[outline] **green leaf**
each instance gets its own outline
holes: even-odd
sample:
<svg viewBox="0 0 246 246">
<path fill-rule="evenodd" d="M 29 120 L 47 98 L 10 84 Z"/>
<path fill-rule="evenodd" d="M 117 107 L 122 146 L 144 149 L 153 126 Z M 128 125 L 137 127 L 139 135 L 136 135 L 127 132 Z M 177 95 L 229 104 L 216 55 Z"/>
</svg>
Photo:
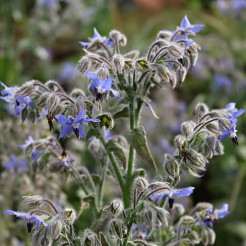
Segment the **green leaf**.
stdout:
<svg viewBox="0 0 246 246">
<path fill-rule="evenodd" d="M 124 108 L 114 114 L 113 117 L 114 119 L 123 118 L 128 118 L 129 116 L 129 111 L 128 107 L 124 107 Z"/>
<path fill-rule="evenodd" d="M 133 147 L 141 158 L 143 162 L 145 165 L 154 167 L 154 168 L 157 173 L 157 168 L 154 160 L 149 150 L 147 143 L 146 133 L 143 127 L 139 127 L 141 128 L 136 128 L 131 131 L 127 131 L 125 135 L 130 145 L 134 146 Z"/>
<path fill-rule="evenodd" d="M 21 112 L 21 116 L 22 122 L 23 124 L 26 119 L 28 114 L 28 112 L 27 107 L 25 107 Z"/>
<path fill-rule="evenodd" d="M 118 158 L 122 165 L 125 171 L 126 167 L 126 162 L 127 162 L 125 154 L 120 144 L 115 141 L 116 140 L 111 139 L 106 143 L 106 147 L 108 151 L 113 152 L 114 155 Z"/>
</svg>

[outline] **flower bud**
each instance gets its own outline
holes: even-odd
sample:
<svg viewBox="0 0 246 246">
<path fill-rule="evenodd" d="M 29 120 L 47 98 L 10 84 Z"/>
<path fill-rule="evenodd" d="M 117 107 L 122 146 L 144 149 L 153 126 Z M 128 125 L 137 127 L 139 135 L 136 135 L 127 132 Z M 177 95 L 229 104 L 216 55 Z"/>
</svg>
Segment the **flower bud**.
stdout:
<svg viewBox="0 0 246 246">
<path fill-rule="evenodd" d="M 134 190 L 137 194 L 137 196 L 148 188 L 148 180 L 146 178 L 142 177 L 137 177 L 134 181 L 133 186 Z"/>
<path fill-rule="evenodd" d="M 177 71 L 177 81 L 178 81 L 180 86 L 182 86 L 183 83 L 186 77 L 187 73 L 187 71 L 185 67 L 183 66 L 182 66 L 178 68 Z"/>
<path fill-rule="evenodd" d="M 173 158 L 174 157 L 168 154 L 165 154 L 164 159 L 164 166 L 165 170 L 171 179 L 173 179 L 179 177 L 179 165 L 177 161 Z"/>
<path fill-rule="evenodd" d="M 183 216 L 180 220 L 180 222 L 181 224 L 189 226 L 195 224 L 195 220 L 192 216 L 187 215 Z"/>
<path fill-rule="evenodd" d="M 213 229 L 212 229 L 208 227 L 204 227 L 205 232 L 203 237 L 202 239 L 203 245 L 214 245 L 216 237 L 216 235 Z"/>
<path fill-rule="evenodd" d="M 122 239 L 126 235 L 127 231 L 125 224 L 122 220 L 118 219 L 114 219 L 109 222 L 109 226 L 108 229 L 111 236 L 117 236 Z"/>
<path fill-rule="evenodd" d="M 178 203 L 174 203 L 172 211 L 174 212 L 172 213 L 174 213 L 178 216 L 180 216 L 184 214 L 185 210 L 185 209 L 183 205 Z"/>
<path fill-rule="evenodd" d="M 109 34 L 110 40 L 111 38 L 114 42 L 116 42 L 114 41 L 119 42 L 120 45 L 121 43 L 121 46 L 125 46 L 127 43 L 127 39 L 125 35 L 120 32 L 116 30 L 112 30 Z"/>
<path fill-rule="evenodd" d="M 43 93 L 43 94 L 38 97 L 40 98 L 38 98 L 36 103 L 37 107 L 38 107 L 42 108 L 46 106 L 48 97 L 49 97 L 50 93 Z"/>
<path fill-rule="evenodd" d="M 60 106 L 61 102 L 59 97 L 56 95 L 52 93 L 52 95 L 51 93 L 47 100 L 47 105 L 49 112 L 53 112 L 52 113 L 57 110 L 55 109 Z"/>
<path fill-rule="evenodd" d="M 70 96 L 73 98 L 77 98 L 82 97 L 84 100 L 86 97 L 85 93 L 82 89 L 78 88 L 74 88 L 72 92 L 71 91 Z"/>
<path fill-rule="evenodd" d="M 209 113 L 209 109 L 207 105 L 204 103 L 198 103 L 196 106 L 196 118 L 198 123 L 202 117 L 206 114 Z"/>
<path fill-rule="evenodd" d="M 81 246 L 94 246 L 98 245 L 99 241 L 99 240 L 96 233 L 95 233 L 91 230 L 90 229 L 86 229 L 84 232 L 81 243 Z"/>
<path fill-rule="evenodd" d="M 116 199 L 112 201 L 110 205 L 104 208 L 104 211 L 109 211 L 116 217 L 117 217 L 122 214 L 122 213 L 124 209 L 124 205 L 122 201 L 123 200 L 117 199 Z"/>
<path fill-rule="evenodd" d="M 78 63 L 77 68 L 81 74 L 85 74 L 83 73 L 88 69 L 89 65 L 89 61 L 87 57 L 85 56 L 81 58 Z"/>
<path fill-rule="evenodd" d="M 61 220 L 60 219 L 56 219 L 56 217 L 51 223 L 51 234 L 54 240 L 57 240 L 59 237 L 61 233 L 63 228 L 63 224 Z"/>
<path fill-rule="evenodd" d="M 105 127 L 104 126 L 108 129 L 112 129 L 114 126 L 114 122 L 113 118 L 110 113 L 106 113 L 101 115 L 100 115 L 97 117 L 100 121 L 100 123 L 99 123 L 101 127 Z"/>
<path fill-rule="evenodd" d="M 161 31 L 159 31 L 157 35 L 156 39 L 170 39 L 173 34 L 171 33 L 173 32 L 163 30 Z"/>
<path fill-rule="evenodd" d="M 66 223 L 70 225 L 73 225 L 76 219 L 76 213 L 74 209 L 70 208 L 65 208 L 65 209 L 62 214 L 63 218 L 63 219 L 65 222 Z"/>
<path fill-rule="evenodd" d="M 186 137 L 185 137 L 182 135 L 177 135 L 174 139 L 174 143 L 177 148 L 179 149 L 184 146 L 184 145 L 186 142 Z"/>
<path fill-rule="evenodd" d="M 17 90 L 16 95 L 17 96 L 21 96 L 25 97 L 31 95 L 35 88 L 36 87 L 32 84 L 36 81 L 34 80 L 32 80 L 27 82 Z"/>
<path fill-rule="evenodd" d="M 51 246 L 53 242 L 53 240 L 49 230 L 45 229 L 47 230 L 43 230 L 35 231 L 35 232 L 32 237 L 32 246 Z"/>
<path fill-rule="evenodd" d="M 191 137 L 194 131 L 195 126 L 196 126 L 195 122 L 191 121 L 187 121 L 187 122 L 182 123 L 181 127 L 181 131 L 183 135 L 187 138 Z"/>
<path fill-rule="evenodd" d="M 30 211 L 31 210 L 38 208 L 43 204 L 43 197 L 39 195 L 36 195 L 32 196 L 23 196 L 24 202 L 26 209 Z"/>
<path fill-rule="evenodd" d="M 125 63 L 124 62 L 124 57 L 122 55 L 116 54 L 115 54 L 112 59 L 113 59 L 113 62 L 115 66 L 117 71 L 120 73 L 122 73 L 122 71 L 124 67 Z"/>
</svg>

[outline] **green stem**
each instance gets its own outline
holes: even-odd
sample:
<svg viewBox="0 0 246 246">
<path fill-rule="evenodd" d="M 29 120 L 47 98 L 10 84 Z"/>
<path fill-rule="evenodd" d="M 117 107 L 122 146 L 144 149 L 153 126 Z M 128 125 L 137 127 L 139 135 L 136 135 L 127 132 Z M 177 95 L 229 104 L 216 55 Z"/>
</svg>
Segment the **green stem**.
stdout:
<svg viewBox="0 0 246 246">
<path fill-rule="evenodd" d="M 124 196 L 124 184 L 122 176 L 120 171 L 119 166 L 116 161 L 112 153 L 109 151 L 108 150 L 106 146 L 106 142 L 102 136 L 100 139 L 100 140 L 105 149 L 110 160 L 116 176 L 120 186 L 123 196 Z"/>
<path fill-rule="evenodd" d="M 230 199 L 230 211 L 232 214 L 232 212 L 235 208 L 238 198 L 242 185 L 243 181 L 243 178 L 245 174 L 246 168 L 245 166 L 241 166 L 238 170 L 237 177 L 236 175 L 234 186 L 232 190 L 231 196 Z"/>
</svg>

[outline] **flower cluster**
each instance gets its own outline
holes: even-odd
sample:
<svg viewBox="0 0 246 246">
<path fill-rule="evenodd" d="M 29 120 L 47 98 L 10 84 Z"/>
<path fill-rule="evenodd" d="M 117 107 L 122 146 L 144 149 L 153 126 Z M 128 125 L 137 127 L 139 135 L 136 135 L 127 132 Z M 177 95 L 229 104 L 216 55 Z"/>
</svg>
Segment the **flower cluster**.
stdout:
<svg viewBox="0 0 246 246">
<path fill-rule="evenodd" d="M 115 30 L 111 31 L 108 37 L 102 37 L 94 28 L 94 36 L 87 42 L 80 42 L 85 53 L 78 63 L 78 68 L 88 86 L 88 92 L 76 87 L 68 94 L 57 81 L 52 80 L 42 83 L 36 80 L 29 81 L 20 87 L 8 87 L 2 83 L 1 99 L 15 106 L 16 115 L 21 114 L 22 121 L 28 120 L 38 124 L 42 117 L 46 117 L 51 132 L 45 137 L 35 140 L 30 135 L 24 144 L 19 145 L 29 160 L 34 181 L 38 172 L 57 172 L 67 178 L 72 175 L 79 184 L 75 188 L 82 203 L 77 215 L 73 209 L 58 209 L 54 203 L 39 195 L 24 197 L 27 212 L 5 211 L 6 215 L 13 215 L 27 221 L 28 232 L 33 231 L 33 245 L 139 245 L 137 244 L 150 245 L 157 243 L 161 245 L 196 244 L 214 244 L 215 233 L 212 227 L 213 222 L 228 215 L 228 205 L 224 204 L 220 210 L 213 210 L 212 204 L 198 204 L 189 214 L 182 203 L 182 197 L 189 197 L 194 191 L 195 187 L 178 188 L 181 175 L 186 174 L 199 177 L 205 172 L 210 159 L 217 155 L 222 155 L 224 151 L 221 141 L 226 137 L 231 137 L 234 144 L 238 144 L 236 129 L 237 118 L 244 113 L 243 109 L 236 110 L 235 103 L 228 104 L 225 109 L 210 110 L 205 103 L 197 103 L 194 119 L 181 123 L 181 133 L 174 138 L 175 148 L 174 154 L 164 154 L 164 166 L 157 164 L 149 148 L 145 130 L 141 125 L 141 114 L 144 104 L 150 110 L 154 117 L 158 118 L 152 107 L 150 94 L 151 88 L 168 86 L 174 88 L 183 84 L 187 75 L 197 62 L 200 47 L 190 36 L 199 32 L 204 25 L 192 25 L 186 15 L 175 31 L 161 30 L 144 56 L 140 58 L 137 49 L 122 55 L 121 46 L 125 46 L 127 41 L 125 35 Z M 90 225 L 90 229 L 84 229 L 82 237 L 77 236 L 73 227 L 75 222 L 88 207 L 96 220 Z M 104 184 L 107 179 L 119 185 L 117 198 L 106 204 Z M 93 153 L 93 160 L 87 169 L 84 164 L 77 165 L 77 158 L 71 157 L 88 147 L 89 151 Z M 11 155 L 10 160 L 4 167 L 13 169 L 16 174 L 19 170 L 26 171 L 25 161 Z M 127 122 L 121 118 L 129 118 L 129 125 L 123 129 Z M 65 137 L 72 139 L 69 143 Z M 110 130 L 110 137 L 106 133 Z"/>
</svg>

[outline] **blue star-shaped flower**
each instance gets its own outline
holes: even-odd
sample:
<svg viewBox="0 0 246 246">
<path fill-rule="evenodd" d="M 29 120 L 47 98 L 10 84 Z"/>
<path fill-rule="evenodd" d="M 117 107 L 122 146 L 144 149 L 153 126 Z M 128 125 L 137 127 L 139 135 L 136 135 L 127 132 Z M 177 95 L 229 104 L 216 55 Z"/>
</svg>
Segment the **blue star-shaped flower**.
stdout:
<svg viewBox="0 0 246 246">
<path fill-rule="evenodd" d="M 6 163 L 3 164 L 3 167 L 7 169 L 12 169 L 14 174 L 16 174 L 20 171 L 27 171 L 28 169 L 28 167 L 26 165 L 26 161 L 24 160 L 19 159 L 13 154 L 11 154 L 10 157 L 10 161 Z"/>
<path fill-rule="evenodd" d="M 233 143 L 236 145 L 238 145 L 238 140 L 236 132 L 237 132 L 236 128 L 237 118 L 242 115 L 245 111 L 246 110 L 242 109 L 237 110 L 235 107 L 236 104 L 234 103 L 230 103 L 226 105 L 225 110 L 229 115 L 229 118 L 230 124 L 229 128 L 225 130 L 219 138 L 219 141 L 222 141 L 224 138 L 229 137 L 231 138 Z"/>
<path fill-rule="evenodd" d="M 82 108 L 78 115 L 74 118 L 70 117 L 69 118 L 63 115 L 60 115 L 57 117 L 58 123 L 62 125 L 62 127 L 59 138 L 64 138 L 65 136 L 69 136 L 72 132 L 73 131 L 77 137 L 81 138 L 85 138 L 85 134 L 83 124 L 87 124 L 90 122 L 100 122 L 100 120 L 95 118 L 87 119 L 85 119 L 85 116 L 84 111 Z"/>
<path fill-rule="evenodd" d="M 28 97 L 17 96 L 17 98 L 15 95 L 18 88 L 12 87 L 7 87 L 4 83 L 0 82 L 1 85 L 4 86 L 4 90 L 1 91 L 1 94 L 4 96 L 0 96 L 0 99 L 12 104 L 15 104 L 15 112 L 18 116 L 25 107 L 35 108 L 35 104 L 32 101 L 32 97 L 28 96 Z"/>
<path fill-rule="evenodd" d="M 83 41 L 79 42 L 79 43 L 86 49 L 92 45 L 94 41 L 98 40 L 102 40 L 102 44 L 103 43 L 107 46 L 111 46 L 113 45 L 113 41 L 110 39 L 106 39 L 101 36 L 96 29 L 95 27 L 94 29 L 94 33 L 92 38 L 89 38 L 89 41 L 91 42 L 81 42 Z"/>
<path fill-rule="evenodd" d="M 184 16 L 179 27 L 177 27 L 177 30 L 173 32 L 170 32 L 174 35 L 173 36 L 172 40 L 177 41 L 181 40 L 185 40 L 186 42 L 185 48 L 189 47 L 194 41 L 192 39 L 188 39 L 188 36 L 189 34 L 194 35 L 200 31 L 200 30 L 205 26 L 201 24 L 191 25 L 191 24 L 188 19 L 187 16 Z"/>
<path fill-rule="evenodd" d="M 206 214 L 202 219 L 202 223 L 200 223 L 204 226 L 209 226 L 211 229 L 213 226 L 213 222 L 218 220 L 219 219 L 223 218 L 229 214 L 228 208 L 228 204 L 223 204 L 220 209 L 215 209 L 214 211 L 210 210 L 206 212 Z"/>
<path fill-rule="evenodd" d="M 169 204 L 170 209 L 171 208 L 173 207 L 174 199 L 173 197 L 184 197 L 188 196 L 194 192 L 192 191 L 196 188 L 194 187 L 186 187 L 188 188 L 169 190 L 171 191 L 165 191 L 160 193 L 158 192 L 155 193 L 150 196 L 151 199 L 156 201 L 157 199 L 159 204 L 165 196 L 167 201 L 168 199 Z"/>
<path fill-rule="evenodd" d="M 3 82 L 0 81 L 0 84 L 5 88 L 2 90 L 1 91 L 2 96 L 0 96 L 0 99 L 5 101 L 9 103 L 14 103 L 14 100 L 15 94 L 17 90 L 17 88 L 11 87 L 6 86 Z"/>
<path fill-rule="evenodd" d="M 35 222 L 36 228 L 37 231 L 39 229 L 41 224 L 42 224 L 48 229 L 50 228 L 49 224 L 44 221 L 40 216 L 35 215 L 31 215 L 21 212 L 10 210 L 5 210 L 4 213 L 10 215 L 14 215 L 21 219 L 29 221 L 27 223 L 28 232 L 32 232 L 31 231 Z"/>
<path fill-rule="evenodd" d="M 88 78 L 92 80 L 91 84 L 89 86 L 89 90 L 90 90 L 92 94 L 96 96 L 96 100 L 101 100 L 107 97 L 108 93 L 112 93 L 113 96 L 118 100 L 120 97 L 120 93 L 112 88 L 114 85 L 112 81 L 112 78 L 102 79 L 104 80 L 99 80 L 98 75 L 89 71 L 86 71 L 86 74 Z"/>
</svg>

